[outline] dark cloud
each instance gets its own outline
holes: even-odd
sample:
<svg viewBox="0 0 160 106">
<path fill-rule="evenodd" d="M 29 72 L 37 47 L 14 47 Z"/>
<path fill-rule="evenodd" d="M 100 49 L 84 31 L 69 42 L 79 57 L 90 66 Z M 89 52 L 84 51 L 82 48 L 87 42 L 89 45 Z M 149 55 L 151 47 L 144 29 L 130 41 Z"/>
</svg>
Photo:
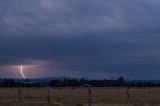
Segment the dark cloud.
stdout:
<svg viewBox="0 0 160 106">
<path fill-rule="evenodd" d="M 16 66 L 21 65 L 35 65 L 38 67 L 30 70 L 38 70 L 28 76 L 30 77 L 57 76 L 73 76 L 96 78 L 112 78 L 116 76 L 122 75 L 129 79 L 158 79 L 160 58 L 160 45 L 159 40 L 160 16 L 159 12 L 160 8 L 160 4 L 159 0 L 132 0 L 128 1 L 124 0 L 117 1 L 109 0 L 82 0 L 78 1 L 72 0 L 24 0 L 9 0 L 11 1 L 1 0 L 0 5 L 0 67 Z M 0 68 L 7 71 L 5 72 L 8 73 L 7 68 Z M 0 73 L 4 73 L 5 71 L 1 71 Z"/>
</svg>

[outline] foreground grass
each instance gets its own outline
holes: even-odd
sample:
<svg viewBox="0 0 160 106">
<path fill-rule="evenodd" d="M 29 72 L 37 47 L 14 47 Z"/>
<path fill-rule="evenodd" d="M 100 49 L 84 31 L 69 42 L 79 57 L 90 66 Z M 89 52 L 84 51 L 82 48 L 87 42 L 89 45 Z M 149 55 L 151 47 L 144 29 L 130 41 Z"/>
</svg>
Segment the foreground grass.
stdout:
<svg viewBox="0 0 160 106">
<path fill-rule="evenodd" d="M 22 103 L 24 104 L 20 103 L 22 104 L 18 104 L 4 103 L 0 103 L 0 106 L 89 106 L 86 104 L 87 105 L 81 104 L 55 104 L 57 103 L 53 104 L 55 103 L 51 104 L 46 104 L 32 103 Z M 125 104 L 119 104 L 114 103 L 110 104 L 95 104 L 92 106 L 128 106 Z"/>
<path fill-rule="evenodd" d="M 15 104 L 11 103 L 0 103 L 0 106 L 89 106 L 86 104 L 63 104 L 59 103 L 61 104 L 55 103 L 49 104 L 43 103 L 45 104 L 40 103 L 42 104 L 38 103 L 13 103 Z M 99 103 L 100 104 L 93 104 L 93 106 L 128 106 L 127 104 L 119 103 L 107 103 L 103 104 Z M 144 104 L 131 104 L 130 106 L 160 106 L 159 102 L 158 104 L 150 104 L 146 103 Z"/>
<path fill-rule="evenodd" d="M 51 88 L 50 91 L 51 103 L 47 103 L 47 93 L 46 88 L 21 88 L 21 95 L 18 94 L 18 88 L 0 88 L 0 106 L 87 106 L 88 101 L 88 92 L 86 88 L 73 88 L 75 89 L 67 88 Z M 127 99 L 126 88 L 92 88 L 92 92 L 93 106 L 127 106 Z M 142 89 L 134 88 L 129 90 L 130 98 L 130 102 L 131 106 L 160 106 L 160 88 L 152 88 Z"/>
</svg>

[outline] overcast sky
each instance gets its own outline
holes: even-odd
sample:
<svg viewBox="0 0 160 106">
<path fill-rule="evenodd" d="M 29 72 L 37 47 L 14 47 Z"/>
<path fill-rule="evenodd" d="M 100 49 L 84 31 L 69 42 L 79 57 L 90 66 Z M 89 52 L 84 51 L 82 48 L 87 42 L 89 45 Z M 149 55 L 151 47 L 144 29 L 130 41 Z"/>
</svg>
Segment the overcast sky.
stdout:
<svg viewBox="0 0 160 106">
<path fill-rule="evenodd" d="M 22 78 L 19 72 L 20 68 L 19 66 L 23 65 L 25 74 L 28 78 L 49 77 L 66 76 L 73 77 L 96 78 L 115 78 L 121 76 L 125 77 L 127 79 L 160 79 L 160 0 L 0 0 L 0 78 Z"/>
</svg>

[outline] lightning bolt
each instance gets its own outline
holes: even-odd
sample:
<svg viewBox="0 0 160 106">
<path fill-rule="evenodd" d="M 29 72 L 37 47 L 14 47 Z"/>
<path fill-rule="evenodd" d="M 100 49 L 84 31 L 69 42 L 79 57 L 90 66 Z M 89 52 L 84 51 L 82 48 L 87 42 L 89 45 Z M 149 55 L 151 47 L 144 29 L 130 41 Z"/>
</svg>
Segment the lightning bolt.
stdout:
<svg viewBox="0 0 160 106">
<path fill-rule="evenodd" d="M 22 78 L 24 78 L 25 80 L 26 77 L 23 72 L 23 66 L 20 66 L 20 70 Z"/>
</svg>

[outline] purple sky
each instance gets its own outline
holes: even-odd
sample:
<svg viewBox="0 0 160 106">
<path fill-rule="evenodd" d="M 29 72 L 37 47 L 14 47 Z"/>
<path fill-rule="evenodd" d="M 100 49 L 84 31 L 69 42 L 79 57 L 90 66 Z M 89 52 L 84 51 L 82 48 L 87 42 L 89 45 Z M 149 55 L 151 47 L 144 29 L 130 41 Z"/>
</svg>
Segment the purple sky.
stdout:
<svg viewBox="0 0 160 106">
<path fill-rule="evenodd" d="M 47 77 L 67 76 L 71 77 L 100 78 L 115 78 L 121 76 L 123 76 L 128 79 L 160 79 L 160 4 L 160 0 L 86 0 L 0 0 L 0 78 L 20 78 L 20 65 L 24 65 L 24 73 L 28 78 Z"/>
</svg>

